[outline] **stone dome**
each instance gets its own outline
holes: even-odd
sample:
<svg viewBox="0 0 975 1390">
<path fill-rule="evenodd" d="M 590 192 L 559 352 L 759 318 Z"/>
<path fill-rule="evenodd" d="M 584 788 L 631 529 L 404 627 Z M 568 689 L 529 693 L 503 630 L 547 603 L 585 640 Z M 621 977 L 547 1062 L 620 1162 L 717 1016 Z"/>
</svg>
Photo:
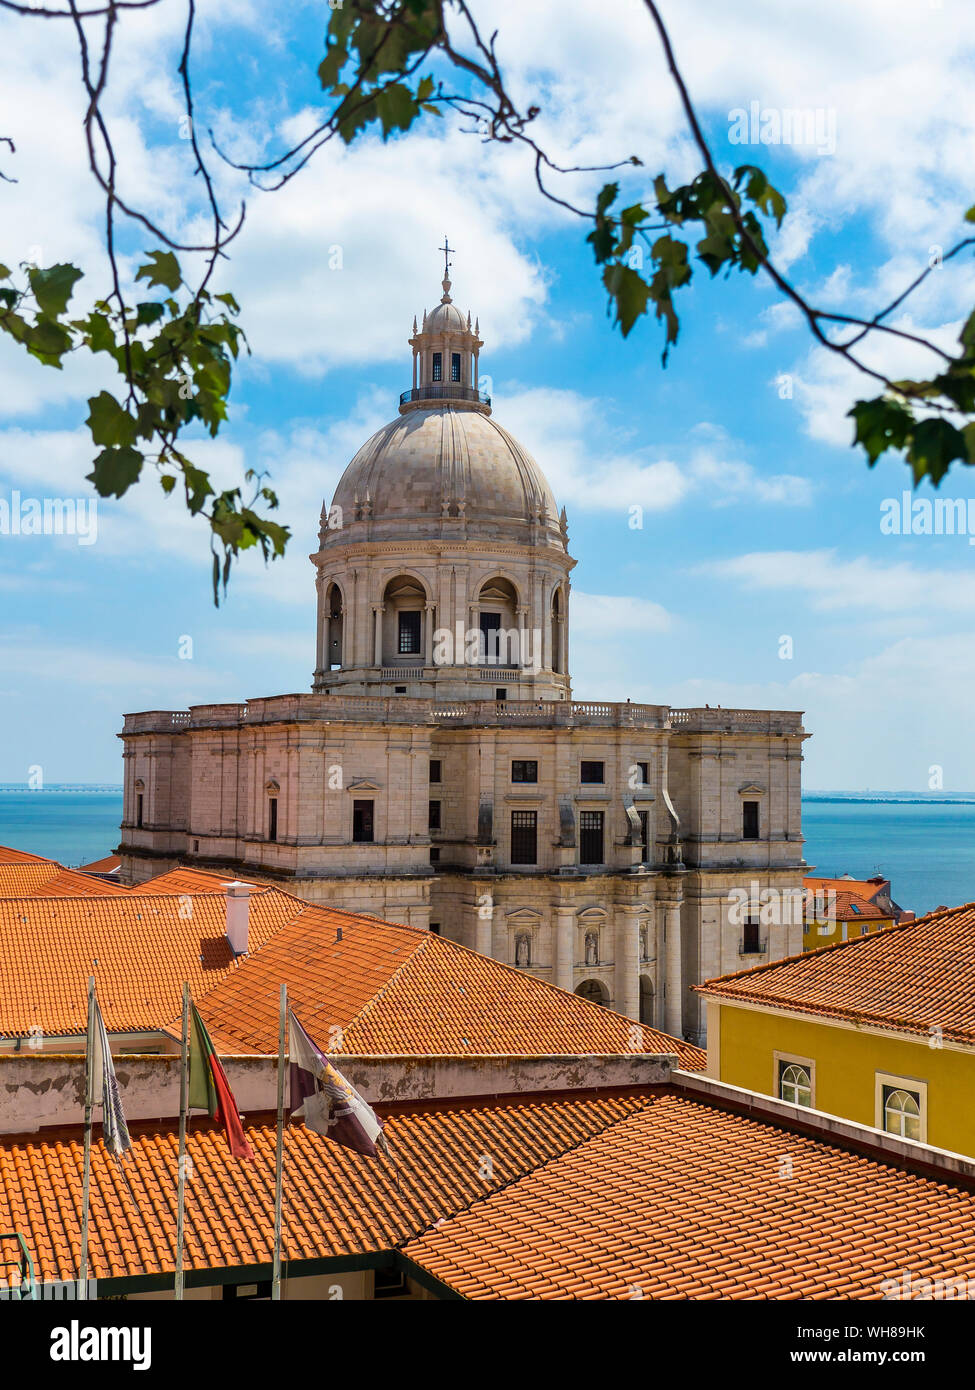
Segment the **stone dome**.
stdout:
<svg viewBox="0 0 975 1390">
<path fill-rule="evenodd" d="M 368 521 L 373 536 L 412 538 L 460 521 L 467 539 L 479 534 L 497 538 L 506 535 L 521 542 L 565 545 L 556 499 L 548 482 L 532 456 L 488 414 L 461 404 L 455 407 L 446 403 L 431 409 L 412 410 L 384 426 L 361 447 L 339 481 L 330 510 L 341 508 L 342 529 L 329 531 L 326 539 L 339 544 L 344 530 L 359 521 Z"/>
<path fill-rule="evenodd" d="M 468 319 L 453 302 L 442 302 L 426 315 L 424 322 L 424 331 L 432 333 L 448 331 L 466 331 L 468 327 Z"/>
</svg>

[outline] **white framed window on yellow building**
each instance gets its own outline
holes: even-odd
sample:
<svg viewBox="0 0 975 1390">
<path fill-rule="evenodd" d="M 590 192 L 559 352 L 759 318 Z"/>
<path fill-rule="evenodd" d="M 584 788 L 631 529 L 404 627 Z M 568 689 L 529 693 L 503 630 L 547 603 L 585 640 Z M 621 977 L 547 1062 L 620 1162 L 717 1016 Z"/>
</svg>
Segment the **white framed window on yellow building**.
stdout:
<svg viewBox="0 0 975 1390">
<path fill-rule="evenodd" d="M 811 1059 L 776 1051 L 773 1055 L 773 1078 L 772 1095 L 789 1103 L 815 1109 L 815 1062 Z"/>
<path fill-rule="evenodd" d="M 921 1080 L 877 1072 L 875 1078 L 875 1127 L 895 1136 L 927 1143 L 927 1083 Z"/>
</svg>

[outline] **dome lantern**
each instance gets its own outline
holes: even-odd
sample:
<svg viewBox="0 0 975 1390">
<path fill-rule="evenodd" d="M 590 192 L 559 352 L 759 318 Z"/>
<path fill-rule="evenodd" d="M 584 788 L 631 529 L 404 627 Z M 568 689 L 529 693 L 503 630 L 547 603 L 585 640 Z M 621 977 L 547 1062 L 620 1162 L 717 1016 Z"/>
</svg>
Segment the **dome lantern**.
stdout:
<svg viewBox="0 0 975 1390">
<path fill-rule="evenodd" d="M 413 334 L 409 341 L 413 351 L 413 386 L 400 397 L 400 413 L 449 402 L 455 408 L 490 413 L 490 398 L 479 389 L 479 351 L 482 346 L 477 325 L 472 329 L 470 312 L 465 316 L 452 301 L 449 254 L 452 250 L 445 236 L 444 246 L 440 248 L 445 258 L 441 302 L 435 309 L 423 315 L 422 328 L 417 332 L 415 317 Z"/>
</svg>

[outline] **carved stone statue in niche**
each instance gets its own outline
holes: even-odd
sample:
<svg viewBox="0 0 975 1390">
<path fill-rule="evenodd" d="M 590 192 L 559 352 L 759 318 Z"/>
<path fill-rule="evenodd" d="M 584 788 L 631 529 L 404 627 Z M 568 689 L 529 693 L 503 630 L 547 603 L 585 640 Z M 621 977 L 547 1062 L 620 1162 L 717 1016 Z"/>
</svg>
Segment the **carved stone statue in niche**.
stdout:
<svg viewBox="0 0 975 1390">
<path fill-rule="evenodd" d="M 645 923 L 640 925 L 639 932 L 639 945 L 640 961 L 646 961 L 649 959 L 648 928 Z"/>
<path fill-rule="evenodd" d="M 530 937 L 526 934 L 519 934 L 516 939 L 516 964 L 518 967 L 525 968 L 529 967 L 531 963 L 531 948 Z"/>
<path fill-rule="evenodd" d="M 595 932 L 587 932 L 585 936 L 585 965 L 594 966 L 599 964 L 598 954 L 598 934 Z"/>
</svg>

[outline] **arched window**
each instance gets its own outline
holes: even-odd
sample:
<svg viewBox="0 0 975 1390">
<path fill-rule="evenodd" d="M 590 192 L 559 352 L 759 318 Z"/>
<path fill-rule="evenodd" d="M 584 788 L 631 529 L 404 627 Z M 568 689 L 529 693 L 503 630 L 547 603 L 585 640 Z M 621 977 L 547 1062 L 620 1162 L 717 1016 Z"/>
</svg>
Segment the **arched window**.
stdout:
<svg viewBox="0 0 975 1390">
<path fill-rule="evenodd" d="M 343 620 L 344 610 L 341 590 L 337 584 L 331 583 L 326 594 L 327 634 L 327 649 L 324 655 L 324 669 L 328 671 L 341 669 L 343 665 Z"/>
<path fill-rule="evenodd" d="M 384 613 L 376 620 L 382 622 L 381 661 L 382 666 L 423 666 L 425 649 L 426 591 L 419 579 L 409 575 L 400 575 L 386 585 L 383 597 Z"/>
<path fill-rule="evenodd" d="M 886 1132 L 902 1137 L 914 1140 L 921 1140 L 921 1113 L 918 1095 L 902 1088 L 884 1087 L 884 1128 Z"/>
<path fill-rule="evenodd" d="M 480 659 L 482 663 L 491 666 L 514 667 L 520 663 L 520 639 L 517 623 L 518 596 L 513 584 L 508 580 L 500 576 L 487 581 L 481 586 L 477 596 L 480 633 Z"/>
<path fill-rule="evenodd" d="M 553 672 L 560 673 L 562 669 L 562 654 L 560 650 L 561 626 L 561 601 L 560 590 L 556 589 L 552 597 L 551 616 L 551 636 L 552 668 Z"/>
<path fill-rule="evenodd" d="M 799 1064 L 789 1064 L 781 1063 L 780 1067 L 779 1088 L 779 1097 L 791 1104 L 809 1107 L 812 1102 L 811 1072 L 809 1068 Z"/>
<path fill-rule="evenodd" d="M 579 996 L 604 1007 L 608 1005 L 609 997 L 607 987 L 600 981 L 591 979 L 583 982 L 576 988 L 575 993 Z"/>
<path fill-rule="evenodd" d="M 651 979 L 647 976 L 641 974 L 639 984 L 639 1019 L 641 1024 L 648 1026 L 653 1026 L 654 996 L 654 991 Z"/>
</svg>

